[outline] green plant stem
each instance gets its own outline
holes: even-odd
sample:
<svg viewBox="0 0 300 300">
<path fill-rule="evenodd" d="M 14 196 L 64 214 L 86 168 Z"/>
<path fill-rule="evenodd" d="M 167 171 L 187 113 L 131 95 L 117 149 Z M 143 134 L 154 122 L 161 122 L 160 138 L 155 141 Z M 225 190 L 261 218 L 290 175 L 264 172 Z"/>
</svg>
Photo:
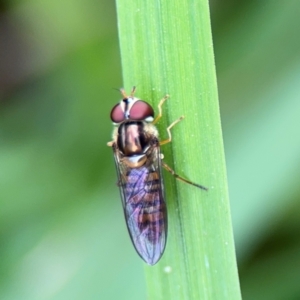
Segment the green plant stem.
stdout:
<svg viewBox="0 0 300 300">
<path fill-rule="evenodd" d="M 148 299 L 223 299 L 241 299 L 235 255 L 229 205 L 223 144 L 220 122 L 218 98 L 208 4 L 207 0 L 184 1 L 156 0 L 151 1 L 139 0 L 117 0 L 118 23 L 124 83 L 127 90 L 137 84 L 136 95 L 156 106 L 161 98 L 167 94 L 171 94 L 163 108 L 163 117 L 158 126 L 162 140 L 167 136 L 164 128 L 180 116 L 185 114 L 185 119 L 172 129 L 172 143 L 162 147 L 166 163 L 173 167 L 177 173 L 209 188 L 207 192 L 176 180 L 165 173 L 165 183 L 168 209 L 169 229 L 168 243 L 164 256 L 155 267 L 145 266 L 148 291 Z"/>
</svg>

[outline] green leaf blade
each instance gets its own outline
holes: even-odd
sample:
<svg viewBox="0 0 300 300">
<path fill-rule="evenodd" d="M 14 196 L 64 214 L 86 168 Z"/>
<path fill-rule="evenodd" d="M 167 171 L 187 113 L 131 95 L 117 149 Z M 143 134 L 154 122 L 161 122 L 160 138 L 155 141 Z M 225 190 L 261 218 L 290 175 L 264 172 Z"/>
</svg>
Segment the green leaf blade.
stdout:
<svg viewBox="0 0 300 300">
<path fill-rule="evenodd" d="M 161 139 L 167 138 L 166 127 L 180 116 L 185 114 L 185 119 L 172 129 L 172 143 L 162 147 L 166 163 L 175 169 L 176 173 L 209 188 L 207 192 L 175 180 L 170 174 L 164 174 L 165 181 L 169 227 L 168 242 L 164 256 L 158 264 L 152 267 L 145 266 L 149 299 L 241 299 L 237 271 L 232 231 L 227 186 L 225 161 L 220 121 L 216 79 L 208 5 L 207 1 L 144 1 L 118 0 L 117 5 L 120 43 L 124 82 L 127 89 L 137 84 L 136 96 L 152 103 L 155 107 L 163 96 L 170 94 L 169 98 L 163 107 L 163 117 L 158 125 Z"/>
</svg>

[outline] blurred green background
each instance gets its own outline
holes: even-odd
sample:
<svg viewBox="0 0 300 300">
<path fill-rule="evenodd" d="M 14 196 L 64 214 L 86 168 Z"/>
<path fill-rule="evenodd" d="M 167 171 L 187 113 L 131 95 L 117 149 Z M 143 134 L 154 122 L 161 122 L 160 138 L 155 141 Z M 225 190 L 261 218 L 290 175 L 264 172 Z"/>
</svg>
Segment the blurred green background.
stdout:
<svg viewBox="0 0 300 300">
<path fill-rule="evenodd" d="M 121 97 L 114 89 L 122 86 L 120 58 L 117 33 L 117 22 L 114 2 L 107 0 L 85 0 L 69 1 L 7 0 L 0 3 L 0 299 L 146 299 L 143 264 L 134 251 L 127 233 L 117 187 L 112 152 L 106 145 L 111 135 L 110 109 Z M 212 0 L 210 4 L 228 175 L 232 214 L 243 299 L 300 299 L 300 187 L 299 183 L 300 151 L 299 129 L 300 125 L 300 2 L 291 0 L 284 3 L 277 1 L 256 1 Z"/>
</svg>

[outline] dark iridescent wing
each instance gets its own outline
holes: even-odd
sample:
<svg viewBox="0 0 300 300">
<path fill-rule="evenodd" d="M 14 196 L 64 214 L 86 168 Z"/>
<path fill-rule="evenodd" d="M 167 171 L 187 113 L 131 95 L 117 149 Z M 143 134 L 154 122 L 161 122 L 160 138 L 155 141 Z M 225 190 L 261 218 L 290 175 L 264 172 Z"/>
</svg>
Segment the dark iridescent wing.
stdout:
<svg viewBox="0 0 300 300">
<path fill-rule="evenodd" d="M 136 168 L 130 168 L 124 163 L 118 149 L 114 148 L 114 152 L 119 182 L 120 191 L 123 205 L 124 213 L 131 239 L 137 252 L 146 263 L 153 265 L 159 260 L 163 253 L 165 248 L 167 236 L 167 214 L 162 180 L 160 154 L 160 150 L 158 142 L 154 145 L 150 146 L 146 153 L 147 157 L 147 161 L 142 167 Z"/>
</svg>

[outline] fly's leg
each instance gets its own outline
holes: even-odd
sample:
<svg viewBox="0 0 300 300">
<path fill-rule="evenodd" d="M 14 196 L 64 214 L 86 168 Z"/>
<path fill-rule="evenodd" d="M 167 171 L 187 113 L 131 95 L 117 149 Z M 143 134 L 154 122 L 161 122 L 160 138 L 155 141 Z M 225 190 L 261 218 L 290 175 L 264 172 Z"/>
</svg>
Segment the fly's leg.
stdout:
<svg viewBox="0 0 300 300">
<path fill-rule="evenodd" d="M 162 116 L 162 106 L 165 101 L 169 98 L 169 95 L 166 95 L 165 97 L 161 99 L 158 105 L 158 110 L 159 112 L 157 116 L 152 123 L 153 125 L 157 123 Z"/>
<path fill-rule="evenodd" d="M 169 172 L 177 179 L 181 181 L 194 186 L 207 191 L 209 189 L 201 185 L 195 183 L 187 179 L 186 179 L 175 173 L 175 171 L 165 163 L 163 162 L 162 161 L 162 166 Z"/>
<path fill-rule="evenodd" d="M 171 142 L 172 138 L 170 129 L 182 120 L 184 119 L 184 116 L 181 116 L 179 119 L 175 120 L 172 124 L 168 126 L 166 130 L 167 130 L 168 134 L 168 139 L 161 141 L 160 140 L 160 145 L 163 145 L 168 143 Z"/>
<path fill-rule="evenodd" d="M 113 140 L 108 142 L 107 145 L 108 146 L 114 148 L 114 152 L 116 148 L 116 143 L 118 134 L 117 132 L 117 128 L 114 128 L 113 135 Z"/>
<path fill-rule="evenodd" d="M 199 188 L 207 191 L 209 189 L 199 184 L 193 182 L 187 179 L 182 177 L 176 173 L 175 172 L 174 170 L 165 163 L 162 160 L 162 166 L 169 172 L 177 179 L 181 181 Z M 185 118 L 182 115 L 179 119 L 175 120 L 172 124 L 167 127 L 168 137 L 168 139 L 161 141 L 160 140 L 160 145 L 163 145 L 168 143 L 171 142 L 172 138 L 170 129 Z"/>
</svg>

